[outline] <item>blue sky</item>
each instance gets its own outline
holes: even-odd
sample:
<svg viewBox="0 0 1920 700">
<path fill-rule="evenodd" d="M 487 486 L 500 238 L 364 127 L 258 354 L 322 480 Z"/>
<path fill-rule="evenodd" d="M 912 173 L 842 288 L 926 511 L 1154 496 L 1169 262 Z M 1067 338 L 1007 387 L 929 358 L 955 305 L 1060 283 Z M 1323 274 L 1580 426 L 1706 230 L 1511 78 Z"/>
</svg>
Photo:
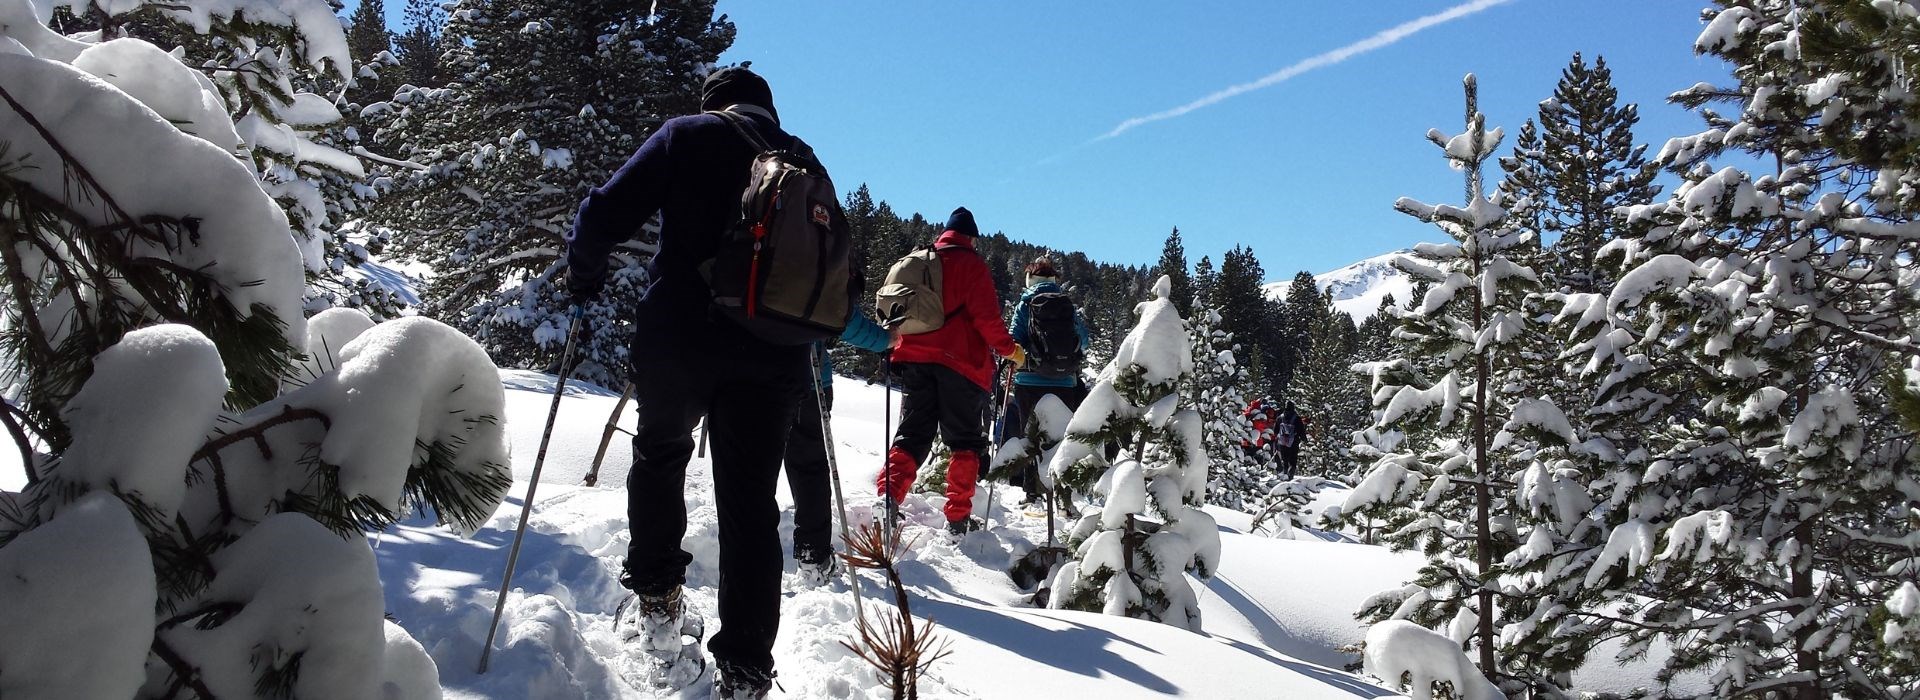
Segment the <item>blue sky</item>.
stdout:
<svg viewBox="0 0 1920 700">
<path fill-rule="evenodd" d="M 1703 0 L 1478 0 L 1484 7 L 1292 78 L 1102 139 L 1128 120 L 1174 109 L 1470 0 L 1351 2 L 1260 0 L 1142 3 L 720 0 L 740 31 L 726 62 L 750 61 L 771 82 L 784 122 L 816 148 L 844 191 L 863 183 L 903 215 L 917 211 L 937 220 L 959 204 L 974 210 L 981 229 L 1121 263 L 1152 264 L 1170 228 L 1179 225 L 1191 260 L 1251 244 L 1272 280 L 1303 270 L 1320 272 L 1441 235 L 1390 208 L 1400 195 L 1440 203 L 1460 200 L 1460 180 L 1422 135 L 1431 127 L 1458 132 L 1462 122 L 1461 76 L 1478 73 L 1482 112 L 1511 135 L 1551 91 L 1572 52 L 1606 56 L 1623 100 L 1642 105 L 1637 136 L 1656 150 L 1666 138 L 1698 131 L 1698 118 L 1663 101 L 1666 95 L 1700 81 L 1723 82 L 1723 64 L 1691 53 Z"/>
<path fill-rule="evenodd" d="M 1512 134 L 1550 92 L 1572 52 L 1606 56 L 1624 100 L 1642 104 L 1639 138 L 1654 144 L 1696 129 L 1698 118 L 1663 102 L 1667 93 L 1726 74 L 1718 60 L 1694 57 L 1690 44 L 1699 31 L 1699 0 L 1515 0 L 1412 34 L 1392 44 L 1187 113 L 1093 142 L 1130 118 L 1159 113 L 1466 1 L 1324 2 L 1264 0 L 1157 3 L 984 2 L 960 3 L 720 0 L 740 31 L 727 61 L 750 60 L 771 82 L 786 125 L 813 144 L 845 189 L 863 181 L 898 210 L 941 218 L 957 204 L 971 208 L 983 229 L 1116 262 L 1152 264 L 1170 228 L 1179 225 L 1191 260 L 1249 243 L 1273 280 L 1303 269 L 1319 272 L 1440 235 L 1390 208 L 1397 196 L 1458 202 L 1461 183 L 1423 136 L 1429 127 L 1458 132 L 1462 121 L 1461 76 L 1479 75 L 1482 111 Z"/>
</svg>

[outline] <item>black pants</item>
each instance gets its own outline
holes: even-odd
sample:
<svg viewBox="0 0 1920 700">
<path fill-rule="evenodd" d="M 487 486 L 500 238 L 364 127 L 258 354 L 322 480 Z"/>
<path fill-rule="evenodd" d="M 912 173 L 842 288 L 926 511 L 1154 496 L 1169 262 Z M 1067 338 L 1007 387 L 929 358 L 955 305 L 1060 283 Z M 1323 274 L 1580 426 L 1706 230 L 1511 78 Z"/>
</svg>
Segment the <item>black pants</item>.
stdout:
<svg viewBox="0 0 1920 700">
<path fill-rule="evenodd" d="M 630 355 L 639 415 L 628 487 L 631 542 L 622 583 L 640 594 L 659 594 L 683 584 L 691 554 L 680 547 L 686 531 L 685 473 L 695 445 L 692 433 L 704 415 L 710 436 L 719 545 L 719 629 L 708 646 L 716 661 L 771 671 L 778 625 L 782 560 L 776 492 L 780 463 L 797 401 L 810 381 L 806 346 L 775 346 L 762 343 L 724 322 L 650 322 L 642 315 Z"/>
<path fill-rule="evenodd" d="M 1278 446 L 1286 478 L 1290 479 L 1294 478 L 1297 470 L 1300 448 L 1297 443 L 1291 446 Z"/>
<path fill-rule="evenodd" d="M 894 363 L 893 372 L 903 391 L 900 421 L 893 445 L 911 456 L 916 465 L 924 465 L 937 430 L 944 444 L 953 451 L 972 451 L 984 458 L 988 440 L 983 424 L 989 400 L 988 391 L 950 368 L 934 363 Z"/>
<path fill-rule="evenodd" d="M 1026 436 L 1026 424 L 1035 414 L 1035 408 L 1041 399 L 1047 396 L 1054 396 L 1060 399 L 1069 410 L 1077 410 L 1088 394 L 1088 388 L 1083 385 L 1068 387 L 1028 386 L 1014 384 L 1013 401 L 1003 421 L 1002 443 L 1009 439 Z M 1021 488 L 1032 493 L 1037 493 L 1037 488 L 1029 488 L 1028 484 L 1038 484 L 1037 464 L 1024 473 L 1012 474 L 1008 485 Z"/>
<path fill-rule="evenodd" d="M 817 561 L 832 553 L 831 480 L 819 402 L 812 390 L 807 390 L 799 401 L 785 449 L 785 469 L 794 502 L 793 554 L 797 560 Z M 833 401 L 832 388 L 826 386 L 823 398 L 830 411 Z"/>
</svg>

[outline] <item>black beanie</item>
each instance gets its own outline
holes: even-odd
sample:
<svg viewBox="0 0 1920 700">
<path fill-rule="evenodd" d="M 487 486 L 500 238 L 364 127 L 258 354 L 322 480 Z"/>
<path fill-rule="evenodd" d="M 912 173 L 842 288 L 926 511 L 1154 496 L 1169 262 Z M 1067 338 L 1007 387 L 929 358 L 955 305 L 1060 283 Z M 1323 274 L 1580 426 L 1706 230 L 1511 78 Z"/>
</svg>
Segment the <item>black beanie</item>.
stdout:
<svg viewBox="0 0 1920 700">
<path fill-rule="evenodd" d="M 735 104 L 748 104 L 765 109 L 778 121 L 769 85 L 763 78 L 744 66 L 736 66 L 721 69 L 710 74 L 704 82 L 701 110 L 706 111 L 718 111 Z"/>
<path fill-rule="evenodd" d="M 970 237 L 978 237 L 978 230 L 971 212 L 964 207 L 960 207 L 953 211 L 946 223 L 946 230 L 954 231 Z"/>
</svg>

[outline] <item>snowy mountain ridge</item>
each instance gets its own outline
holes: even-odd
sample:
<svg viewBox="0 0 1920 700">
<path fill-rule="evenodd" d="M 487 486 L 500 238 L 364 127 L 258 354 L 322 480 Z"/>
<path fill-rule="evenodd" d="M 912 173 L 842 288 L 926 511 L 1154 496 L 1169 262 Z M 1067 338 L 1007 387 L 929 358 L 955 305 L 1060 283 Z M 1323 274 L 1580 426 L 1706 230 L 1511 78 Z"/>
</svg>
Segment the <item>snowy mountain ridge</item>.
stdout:
<svg viewBox="0 0 1920 700">
<path fill-rule="evenodd" d="M 1318 274 L 1314 278 L 1322 290 L 1331 292 L 1337 309 L 1348 314 L 1357 322 L 1373 315 L 1384 297 L 1391 294 L 1398 304 L 1405 305 L 1412 294 L 1413 280 L 1393 264 L 1394 259 L 1410 256 L 1413 250 L 1408 248 L 1364 259 L 1334 270 Z M 1284 299 L 1291 280 L 1284 280 L 1263 285 L 1263 289 L 1271 298 Z"/>
</svg>

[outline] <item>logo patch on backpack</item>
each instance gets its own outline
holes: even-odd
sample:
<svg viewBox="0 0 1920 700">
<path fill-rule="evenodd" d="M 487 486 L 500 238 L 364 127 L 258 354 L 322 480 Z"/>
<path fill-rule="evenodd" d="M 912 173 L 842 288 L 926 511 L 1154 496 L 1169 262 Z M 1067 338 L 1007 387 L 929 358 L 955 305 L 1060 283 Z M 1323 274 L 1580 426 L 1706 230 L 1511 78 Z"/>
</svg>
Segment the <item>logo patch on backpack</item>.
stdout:
<svg viewBox="0 0 1920 700">
<path fill-rule="evenodd" d="M 817 202 L 812 205 L 811 214 L 811 219 L 813 223 L 823 226 L 829 226 L 831 221 L 830 216 L 830 212 L 827 206 Z"/>
</svg>

